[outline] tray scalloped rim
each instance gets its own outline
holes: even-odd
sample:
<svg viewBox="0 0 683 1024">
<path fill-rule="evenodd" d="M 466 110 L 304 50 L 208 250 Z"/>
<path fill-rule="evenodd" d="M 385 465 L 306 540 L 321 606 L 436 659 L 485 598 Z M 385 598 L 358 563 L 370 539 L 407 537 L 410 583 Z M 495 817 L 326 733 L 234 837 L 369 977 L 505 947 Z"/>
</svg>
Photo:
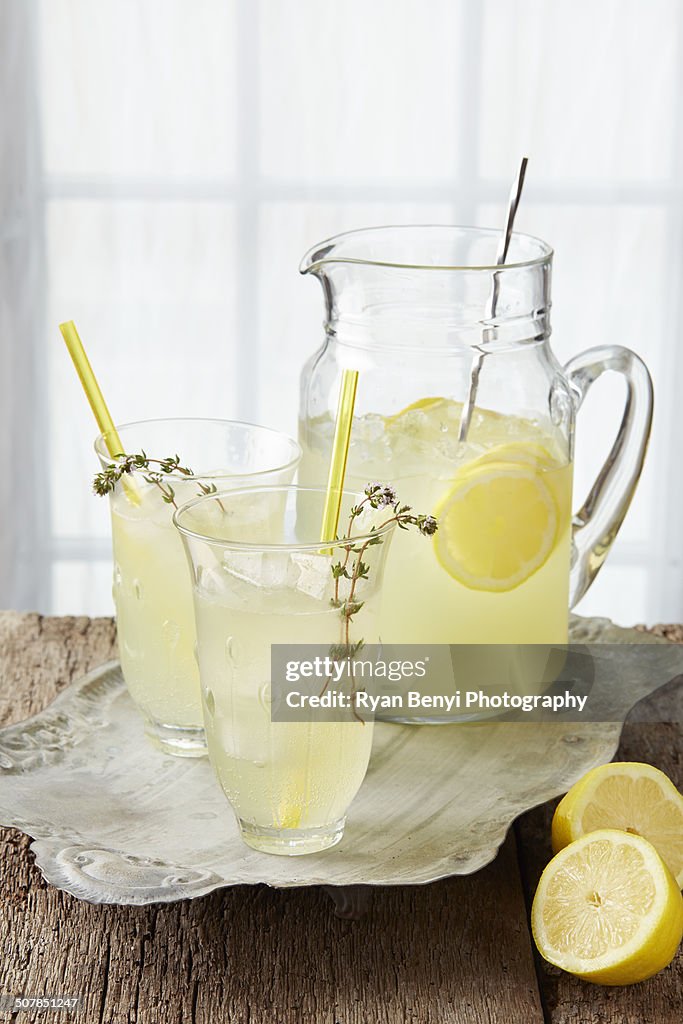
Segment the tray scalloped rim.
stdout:
<svg viewBox="0 0 683 1024">
<path fill-rule="evenodd" d="M 591 766 L 610 760 L 618 745 L 621 729 L 618 723 L 552 723 L 541 728 L 525 724 L 418 727 L 378 724 L 368 777 L 350 811 L 345 837 L 337 849 L 302 858 L 273 857 L 251 851 L 241 843 L 233 817 L 206 761 L 184 761 L 160 754 L 143 741 L 140 721 L 127 694 L 117 662 L 109 662 L 70 685 L 50 706 L 32 718 L 0 730 L 0 822 L 30 834 L 37 863 L 47 881 L 79 898 L 95 903 L 144 904 L 199 897 L 224 886 L 265 883 L 274 887 L 424 884 L 455 874 L 473 873 L 494 859 L 512 821 L 524 811 L 563 792 Z M 572 639 L 583 643 L 667 643 L 651 636 L 617 627 L 605 619 L 573 618 Z"/>
</svg>

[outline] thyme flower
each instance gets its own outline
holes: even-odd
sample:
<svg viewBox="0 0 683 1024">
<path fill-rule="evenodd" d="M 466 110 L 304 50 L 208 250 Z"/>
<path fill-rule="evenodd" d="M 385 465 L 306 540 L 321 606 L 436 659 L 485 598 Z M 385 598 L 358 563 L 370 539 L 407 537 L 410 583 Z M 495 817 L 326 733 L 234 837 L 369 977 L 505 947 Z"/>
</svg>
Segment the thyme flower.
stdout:
<svg viewBox="0 0 683 1024">
<path fill-rule="evenodd" d="M 419 531 L 423 536 L 433 536 L 438 528 L 438 524 L 436 518 L 430 515 L 425 516 L 418 516 L 416 524 Z"/>
<path fill-rule="evenodd" d="M 389 485 L 383 485 L 379 483 L 368 484 L 364 491 L 365 495 L 371 500 L 369 502 L 371 507 L 377 509 L 385 507 L 392 507 L 397 503 L 398 499 L 395 489 Z"/>
</svg>

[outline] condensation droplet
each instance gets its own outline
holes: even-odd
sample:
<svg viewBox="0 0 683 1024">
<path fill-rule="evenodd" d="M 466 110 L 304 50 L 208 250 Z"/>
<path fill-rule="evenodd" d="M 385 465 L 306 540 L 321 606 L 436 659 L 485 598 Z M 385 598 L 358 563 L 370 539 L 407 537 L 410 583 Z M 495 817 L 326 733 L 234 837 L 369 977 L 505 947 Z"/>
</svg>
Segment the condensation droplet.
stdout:
<svg viewBox="0 0 683 1024">
<path fill-rule="evenodd" d="M 140 581 L 136 579 L 133 582 L 133 589 L 134 595 L 137 600 L 142 600 L 143 594 L 143 590 Z"/>
<path fill-rule="evenodd" d="M 225 645 L 225 652 L 227 660 L 232 664 L 236 664 L 239 660 L 241 653 L 240 645 L 237 639 L 232 636 L 228 636 Z"/>
<path fill-rule="evenodd" d="M 140 660 L 140 653 L 137 647 L 121 637 L 120 631 L 118 635 L 119 643 L 127 656 L 131 661 Z"/>
<path fill-rule="evenodd" d="M 162 636 L 166 643 L 174 647 L 179 641 L 181 632 L 179 625 L 174 620 L 165 620 L 162 625 Z"/>
<path fill-rule="evenodd" d="M 270 682 L 268 681 L 261 685 L 259 692 L 259 700 L 263 707 L 269 712 L 272 701 L 272 691 Z"/>
<path fill-rule="evenodd" d="M 112 596 L 115 603 L 117 602 L 119 593 L 122 588 L 123 579 L 120 567 L 115 562 L 112 579 Z"/>
<path fill-rule="evenodd" d="M 215 712 L 215 700 L 213 692 L 211 690 L 207 690 L 204 694 L 204 698 L 206 707 L 209 714 L 213 716 Z"/>
</svg>

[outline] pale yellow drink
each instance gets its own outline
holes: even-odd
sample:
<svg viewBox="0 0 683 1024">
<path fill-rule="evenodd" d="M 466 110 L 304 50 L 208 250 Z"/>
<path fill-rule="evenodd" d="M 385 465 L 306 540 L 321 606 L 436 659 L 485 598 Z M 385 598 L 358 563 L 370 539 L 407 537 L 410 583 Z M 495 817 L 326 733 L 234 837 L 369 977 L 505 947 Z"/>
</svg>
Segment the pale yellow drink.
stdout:
<svg viewBox="0 0 683 1024">
<path fill-rule="evenodd" d="M 176 507 L 210 490 L 256 484 L 288 484 L 294 473 L 301 453 L 297 444 L 286 435 L 258 426 L 227 420 L 180 419 L 147 421 L 120 426 L 114 439 L 101 436 L 94 445 L 103 469 L 96 482 L 97 492 L 110 494 L 114 562 L 113 593 L 116 606 L 118 641 L 122 671 L 131 697 L 144 716 L 146 734 L 161 750 L 178 756 L 193 757 L 206 755 L 197 660 L 191 573 L 181 539 L 171 520 Z M 233 509 L 233 529 L 248 529 L 251 519 L 251 507 Z M 122 446 L 129 463 L 110 455 Z M 210 510 L 225 516 L 219 504 L 213 503 Z"/>
<path fill-rule="evenodd" d="M 200 700 L 199 676 L 195 653 L 196 640 L 190 574 L 182 542 L 172 522 L 173 506 L 164 502 L 159 489 L 136 478 L 137 503 L 132 502 L 123 488 L 119 487 L 111 499 L 111 514 L 114 564 L 113 593 L 116 609 L 120 659 L 125 680 L 134 701 L 150 720 L 183 729 L 201 729 L 203 725 Z M 196 485 L 173 481 L 179 502 L 196 495 Z"/>
<path fill-rule="evenodd" d="M 116 608 L 120 658 L 124 677 L 132 698 L 150 721 L 178 731 L 176 741 L 182 753 L 183 730 L 203 730 L 191 575 L 181 538 L 172 521 L 175 506 L 164 501 L 160 488 L 143 480 L 137 475 L 132 501 L 130 489 L 118 488 L 111 498 L 111 508 L 114 568 L 113 594 Z M 231 505 L 230 526 L 247 539 L 256 526 L 264 532 L 274 529 L 279 517 L 276 509 L 267 524 L 256 516 L 256 508 L 249 500 Z M 197 480 L 174 479 L 172 483 L 177 507 L 197 496 Z M 216 501 L 207 505 L 204 515 L 205 521 L 223 522 L 227 515 Z"/>
<path fill-rule="evenodd" d="M 394 484 L 401 499 L 420 512 L 429 512 L 439 519 L 439 529 L 430 542 L 412 532 L 398 533 L 387 567 L 380 629 L 382 640 L 389 643 L 449 644 L 565 644 L 567 640 L 572 468 L 563 438 L 550 425 L 475 409 L 466 444 L 456 441 L 462 406 L 444 398 L 426 398 L 393 416 L 366 415 L 355 419 L 347 469 L 347 486 L 360 489 L 373 480 Z M 300 437 L 304 454 L 299 474 L 303 484 L 323 479 L 333 424 L 323 418 L 301 426 Z"/>
<path fill-rule="evenodd" d="M 236 531 L 231 521 L 206 520 L 216 499 L 188 503 L 175 517 L 193 565 L 195 611 L 204 720 L 209 756 L 221 785 L 234 810 L 245 843 L 264 852 L 293 855 L 318 851 L 335 845 L 342 837 L 346 813 L 365 776 L 372 743 L 372 720 L 355 702 L 351 680 L 334 684 L 328 676 L 303 674 L 297 679 L 272 678 L 272 645 L 288 645 L 284 655 L 288 667 L 314 657 L 338 657 L 339 645 L 377 644 L 381 584 L 392 531 L 380 509 L 354 517 L 353 546 L 340 541 L 319 542 L 325 490 L 292 487 L 236 492 L 221 497 L 229 514 L 237 502 L 252 503 L 249 528 Z M 287 706 L 286 693 L 318 699 L 330 688 L 345 695 L 345 707 L 335 703 L 334 714 L 321 716 L 302 704 Z M 340 533 L 347 534 L 350 510 L 363 496 L 345 493 Z M 350 577 L 332 571 L 341 565 L 348 567 Z M 362 561 L 363 575 L 356 575 L 357 559 Z"/>
<path fill-rule="evenodd" d="M 265 598 L 246 583 L 243 589 L 231 587 L 231 597 L 207 596 L 198 590 L 196 603 L 199 655 L 209 755 L 221 785 L 241 823 L 261 829 L 321 830 L 343 819 L 366 773 L 372 742 L 372 722 L 356 721 L 350 713 L 344 722 L 272 722 L 270 698 L 271 644 L 336 644 L 339 640 L 339 610 L 329 608 L 329 598 L 321 600 L 289 588 Z M 370 627 L 367 614 L 360 627 L 367 631 Z"/>
</svg>

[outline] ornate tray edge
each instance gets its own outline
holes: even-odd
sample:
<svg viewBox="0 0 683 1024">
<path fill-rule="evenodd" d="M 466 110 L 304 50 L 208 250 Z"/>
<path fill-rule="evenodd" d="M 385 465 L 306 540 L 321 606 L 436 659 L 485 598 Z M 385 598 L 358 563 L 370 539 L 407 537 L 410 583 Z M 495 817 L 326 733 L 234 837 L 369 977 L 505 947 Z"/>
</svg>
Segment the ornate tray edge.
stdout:
<svg viewBox="0 0 683 1024">
<path fill-rule="evenodd" d="M 317 885 L 329 890 L 369 889 L 405 885 L 426 885 L 449 877 L 475 873 L 494 860 L 511 827 L 520 814 L 557 796 L 576 780 L 571 777 L 560 784 L 548 785 L 509 808 L 504 820 L 492 822 L 492 831 L 487 831 L 485 842 L 466 859 L 459 859 L 456 865 L 445 860 L 423 872 L 415 872 L 390 880 L 371 879 L 357 884 L 345 882 L 338 883 L 310 874 L 304 882 L 297 877 L 284 881 L 256 880 L 239 872 L 228 880 L 212 872 L 198 872 L 195 879 L 184 877 L 189 873 L 176 865 L 154 862 L 153 867 L 164 873 L 163 881 L 157 886 L 146 886 L 138 892 L 134 886 L 104 898 L 95 892 L 84 874 L 82 883 L 72 869 L 75 865 L 64 855 L 73 854 L 72 860 L 87 853 L 87 849 L 73 844 L 74 837 L 64 837 L 55 832 L 48 836 L 36 835 L 36 827 L 25 822 L 7 820 L 7 827 L 18 828 L 32 838 L 30 848 L 45 880 L 83 900 L 96 904 L 144 905 L 152 903 L 169 903 L 181 899 L 196 899 L 218 889 L 244 884 L 264 884 L 274 888 L 295 888 Z M 39 759 L 44 764 L 46 757 L 63 755 L 65 745 L 70 749 L 79 743 L 78 735 L 69 725 L 82 702 L 100 701 L 98 720 L 89 715 L 88 726 L 102 728 L 107 724 L 109 707 L 123 687 L 118 661 L 112 660 L 97 667 L 68 686 L 44 710 L 29 718 L 0 730 L 0 771 L 24 770 L 30 766 L 24 758 Z M 574 623 L 593 634 L 610 631 L 619 635 L 632 634 L 633 630 L 616 626 L 608 619 L 582 620 L 575 616 Z M 623 722 L 613 725 L 614 730 L 595 757 L 595 765 L 610 760 L 618 748 Z M 43 737 L 52 735 L 53 742 L 41 747 L 26 739 L 31 736 L 29 727 L 41 726 Z M 642 633 L 645 642 L 668 644 L 669 640 Z M 588 769 L 583 764 L 576 774 L 577 779 Z M 101 851 L 117 857 L 116 851 Z M 69 707 L 69 715 L 62 714 L 65 707 Z"/>
</svg>

